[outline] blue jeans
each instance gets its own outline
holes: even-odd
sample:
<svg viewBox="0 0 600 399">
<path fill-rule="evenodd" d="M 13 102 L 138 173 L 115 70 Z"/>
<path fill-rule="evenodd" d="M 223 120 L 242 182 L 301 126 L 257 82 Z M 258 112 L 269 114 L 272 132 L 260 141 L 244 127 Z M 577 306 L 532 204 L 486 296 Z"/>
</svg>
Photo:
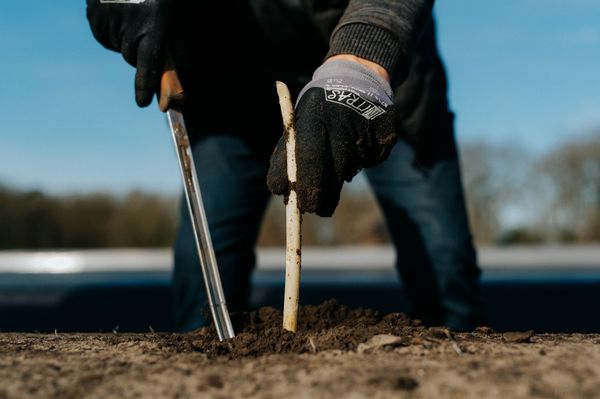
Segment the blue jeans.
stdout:
<svg viewBox="0 0 600 399">
<path fill-rule="evenodd" d="M 390 233 L 397 251 L 397 267 L 411 302 L 411 315 L 429 324 L 443 324 L 458 330 L 472 329 L 481 321 L 481 307 L 479 297 L 479 273 L 465 209 L 458 159 L 454 157 L 437 162 L 427 175 L 415 170 L 411 164 L 414 150 L 401 140 L 395 146 L 389 158 L 381 165 L 368 169 L 366 173 L 384 213 Z M 255 264 L 255 246 L 262 217 L 270 196 L 265 181 L 268 168 L 268 156 L 259 154 L 248 139 L 241 136 L 207 135 L 194 144 L 193 151 L 222 282 L 230 310 L 247 310 L 251 274 Z M 183 204 L 181 210 L 181 222 L 174 250 L 175 258 L 174 282 L 177 330 L 189 331 L 204 325 L 206 296 L 187 207 Z"/>
<path fill-rule="evenodd" d="M 458 155 L 453 151 L 453 156 L 438 160 L 426 174 L 415 169 L 411 164 L 413 149 L 401 141 L 396 144 L 389 158 L 380 165 L 365 171 L 383 212 L 397 255 L 396 266 L 408 296 L 411 316 L 421 319 L 428 325 L 444 325 L 456 330 L 470 330 L 482 323 L 483 315 L 479 289 L 480 270 L 477 264 L 476 254 L 473 244 L 464 199 Z"/>
</svg>

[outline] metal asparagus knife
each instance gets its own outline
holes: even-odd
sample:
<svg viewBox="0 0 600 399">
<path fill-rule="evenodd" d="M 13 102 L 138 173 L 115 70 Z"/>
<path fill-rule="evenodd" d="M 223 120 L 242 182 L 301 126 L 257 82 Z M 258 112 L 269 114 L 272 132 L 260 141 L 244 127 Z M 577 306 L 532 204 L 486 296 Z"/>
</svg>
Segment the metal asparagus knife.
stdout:
<svg viewBox="0 0 600 399">
<path fill-rule="evenodd" d="M 220 340 L 233 338 L 235 335 L 227 307 L 212 243 L 194 163 L 189 139 L 181 110 L 184 98 L 184 92 L 172 62 L 169 59 L 162 76 L 159 103 L 160 110 L 166 113 L 177 153 L 186 198 L 192 224 L 212 317 Z"/>
</svg>

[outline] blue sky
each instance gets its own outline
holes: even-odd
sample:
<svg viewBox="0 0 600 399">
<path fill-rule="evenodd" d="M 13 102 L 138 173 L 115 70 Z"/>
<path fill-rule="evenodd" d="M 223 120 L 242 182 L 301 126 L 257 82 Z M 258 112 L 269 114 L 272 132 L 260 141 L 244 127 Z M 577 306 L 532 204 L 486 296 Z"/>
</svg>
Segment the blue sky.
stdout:
<svg viewBox="0 0 600 399">
<path fill-rule="evenodd" d="M 155 104 L 143 110 L 136 107 L 133 100 L 133 70 L 116 53 L 108 52 L 95 42 L 87 25 L 84 0 L 38 1 L 4 0 L 0 17 L 0 181 L 20 188 L 39 189 L 54 193 L 68 193 L 105 190 L 120 193 L 133 189 L 177 193 L 180 186 L 173 149 L 164 119 Z M 485 140 L 519 145 L 534 152 L 542 152 L 574 135 L 583 134 L 600 124 L 600 0 L 453 0 L 437 2 L 436 8 L 440 46 L 449 72 L 451 104 L 457 114 L 457 132 L 460 141 Z"/>
</svg>

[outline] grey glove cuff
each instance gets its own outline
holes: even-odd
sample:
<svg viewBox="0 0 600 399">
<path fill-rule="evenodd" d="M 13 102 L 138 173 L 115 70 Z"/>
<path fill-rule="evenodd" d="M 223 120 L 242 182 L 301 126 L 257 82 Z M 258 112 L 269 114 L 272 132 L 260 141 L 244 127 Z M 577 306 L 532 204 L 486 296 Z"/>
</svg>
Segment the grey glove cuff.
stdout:
<svg viewBox="0 0 600 399">
<path fill-rule="evenodd" d="M 349 89 L 354 91 L 362 97 L 371 101 L 375 101 L 382 105 L 387 106 L 393 104 L 393 93 L 389 82 L 367 67 L 357 62 L 342 60 L 335 60 L 323 64 L 315 70 L 311 81 L 303 88 L 298 97 L 296 105 L 302 96 L 307 90 L 312 88 L 335 89 Z"/>
</svg>

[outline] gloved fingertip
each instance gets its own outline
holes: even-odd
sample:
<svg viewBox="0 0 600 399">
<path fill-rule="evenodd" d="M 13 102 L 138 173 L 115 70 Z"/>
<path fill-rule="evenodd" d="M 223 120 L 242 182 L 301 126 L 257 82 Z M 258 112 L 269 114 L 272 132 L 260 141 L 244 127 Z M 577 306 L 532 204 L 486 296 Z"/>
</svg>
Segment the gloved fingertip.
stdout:
<svg viewBox="0 0 600 399">
<path fill-rule="evenodd" d="M 313 201 L 308 201 L 300 196 L 299 194 L 298 196 L 298 208 L 301 212 L 302 213 L 317 213 L 318 207 L 317 209 L 317 204 Z"/>
<path fill-rule="evenodd" d="M 287 176 L 282 176 L 278 172 L 274 172 L 270 170 L 267 176 L 267 185 L 269 190 L 275 195 L 283 195 L 287 196 L 289 193 L 289 186 Z"/>
<path fill-rule="evenodd" d="M 323 198 L 326 200 L 319 205 L 315 212 L 318 216 L 325 217 L 332 217 L 339 203 L 340 197 L 339 192 L 337 196 L 335 193 L 330 193 L 329 197 Z"/>
<path fill-rule="evenodd" d="M 325 173 L 320 184 L 306 186 L 302 184 L 297 185 L 298 204 L 301 212 L 314 213 L 322 217 L 331 217 L 333 214 L 340 200 L 340 194 L 343 183 L 336 178 L 331 174 Z"/>
<path fill-rule="evenodd" d="M 287 176 L 287 164 L 285 140 L 283 137 L 278 143 L 274 150 L 270 160 L 270 165 L 267 176 L 267 186 L 272 193 L 276 195 L 283 195 L 288 196 L 290 187 Z"/>
<path fill-rule="evenodd" d="M 332 217 L 335 210 L 335 208 L 331 209 L 332 208 L 318 208 L 315 213 L 319 216 L 322 217 Z"/>
<path fill-rule="evenodd" d="M 136 89 L 135 95 L 136 99 L 136 102 L 139 107 L 145 107 L 149 106 L 152 102 L 154 95 L 154 90 L 148 90 Z"/>
</svg>

